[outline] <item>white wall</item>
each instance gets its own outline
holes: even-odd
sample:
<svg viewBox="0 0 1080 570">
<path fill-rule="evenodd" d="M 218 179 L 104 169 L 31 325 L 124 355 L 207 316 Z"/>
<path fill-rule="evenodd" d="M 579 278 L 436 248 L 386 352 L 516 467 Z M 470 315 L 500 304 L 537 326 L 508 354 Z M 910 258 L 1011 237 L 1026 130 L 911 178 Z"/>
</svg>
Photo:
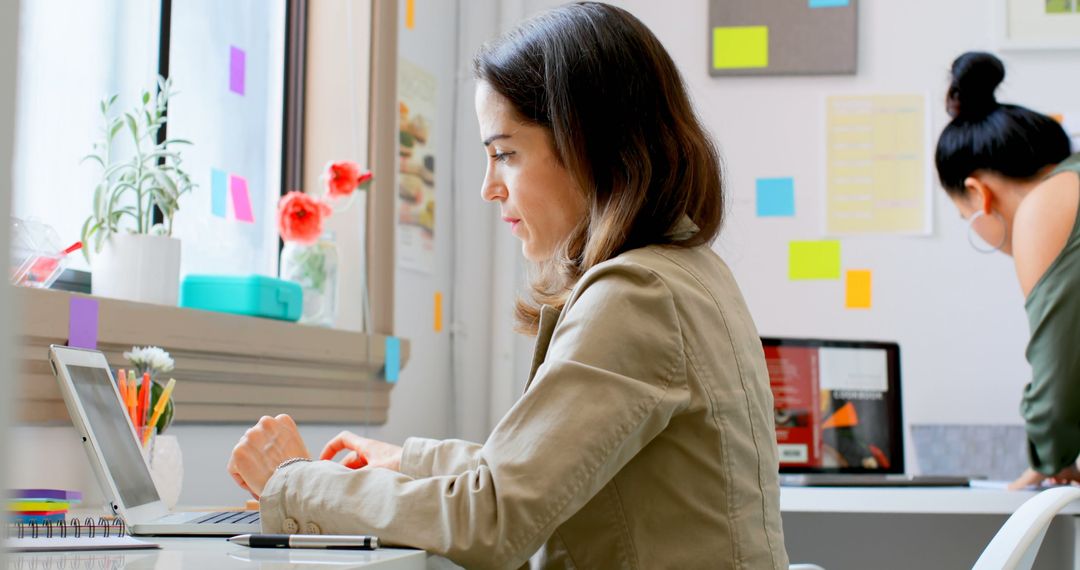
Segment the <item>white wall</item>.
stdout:
<svg viewBox="0 0 1080 570">
<path fill-rule="evenodd" d="M 1030 371 L 1023 357 L 1028 333 L 1022 298 L 1008 257 L 975 253 L 967 243 L 964 225 L 935 181 L 933 236 L 842 239 L 842 267 L 873 269 L 873 310 L 845 311 L 843 281 L 791 282 L 786 278 L 788 241 L 821 238 L 822 154 L 822 102 L 825 95 L 852 93 L 928 93 L 932 141 L 927 149 L 927 166 L 932 170 L 933 144 L 947 121 L 943 103 L 951 61 L 965 50 L 994 50 L 995 3 L 976 0 L 884 2 L 860 1 L 858 71 L 855 76 L 807 77 L 713 78 L 707 75 L 707 0 L 685 0 L 674 10 L 670 3 L 645 0 L 623 0 L 611 2 L 631 10 L 659 37 L 684 75 L 697 110 L 720 145 L 726 165 L 729 217 L 716 248 L 733 268 L 762 335 L 895 340 L 901 345 L 906 423 L 1021 423 L 1017 405 Z M 1079 68 L 1080 52 L 1001 52 L 1008 75 L 997 96 L 1048 113 L 1078 109 L 1080 78 L 1062 71 Z M 755 177 L 794 176 L 797 217 L 758 220 L 754 207 Z M 529 13 L 561 2 L 531 0 L 524 3 Z"/>
</svg>

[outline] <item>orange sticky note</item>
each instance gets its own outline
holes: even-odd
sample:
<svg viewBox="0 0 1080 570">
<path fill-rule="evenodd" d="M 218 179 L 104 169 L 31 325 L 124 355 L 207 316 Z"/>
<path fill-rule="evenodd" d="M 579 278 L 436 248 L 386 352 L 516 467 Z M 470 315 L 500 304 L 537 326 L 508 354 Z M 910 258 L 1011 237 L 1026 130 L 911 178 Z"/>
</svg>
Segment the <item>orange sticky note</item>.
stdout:
<svg viewBox="0 0 1080 570">
<path fill-rule="evenodd" d="M 1050 114 L 1049 116 L 1053 119 L 1060 124 L 1064 124 L 1064 115 L 1062 114 Z"/>
<path fill-rule="evenodd" d="M 848 270 L 846 281 L 846 301 L 845 306 L 849 309 L 869 309 L 872 305 L 872 272 L 869 270 Z"/>
<path fill-rule="evenodd" d="M 415 0 L 406 0 L 405 20 L 405 24 L 407 29 L 414 29 L 415 25 Z"/>
<path fill-rule="evenodd" d="M 434 318 L 433 327 L 435 332 L 441 332 L 443 328 L 442 303 L 442 292 L 434 292 Z"/>
</svg>

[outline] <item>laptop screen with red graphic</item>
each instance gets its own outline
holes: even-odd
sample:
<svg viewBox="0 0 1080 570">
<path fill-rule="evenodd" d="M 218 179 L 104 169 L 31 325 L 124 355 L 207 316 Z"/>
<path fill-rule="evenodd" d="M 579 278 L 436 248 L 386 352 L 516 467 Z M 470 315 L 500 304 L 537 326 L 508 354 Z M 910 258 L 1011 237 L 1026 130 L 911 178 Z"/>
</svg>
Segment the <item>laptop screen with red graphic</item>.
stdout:
<svg viewBox="0 0 1080 570">
<path fill-rule="evenodd" d="M 810 339 L 762 338 L 774 401 L 774 413 L 781 473 L 860 473 L 891 474 L 904 472 L 899 348 L 896 343 Z"/>
</svg>

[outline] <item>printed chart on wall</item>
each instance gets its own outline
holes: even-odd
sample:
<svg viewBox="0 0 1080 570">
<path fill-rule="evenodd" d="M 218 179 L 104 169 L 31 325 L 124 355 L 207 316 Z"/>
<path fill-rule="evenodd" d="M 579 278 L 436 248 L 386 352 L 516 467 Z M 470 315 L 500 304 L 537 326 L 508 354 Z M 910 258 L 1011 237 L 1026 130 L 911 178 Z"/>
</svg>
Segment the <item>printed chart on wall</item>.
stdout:
<svg viewBox="0 0 1080 570">
<path fill-rule="evenodd" d="M 434 269 L 435 196 L 435 181 L 434 174 L 436 158 L 434 135 L 437 81 L 433 74 L 402 58 L 399 62 L 399 99 L 400 122 L 399 145 L 397 261 L 401 267 L 429 273 Z"/>
<path fill-rule="evenodd" d="M 892 95 L 851 95 L 827 97 L 825 103 L 826 169 L 825 232 L 830 235 L 858 235 L 881 234 L 926 235 L 932 232 L 932 198 L 927 161 L 928 131 L 925 95 L 896 94 Z"/>
</svg>

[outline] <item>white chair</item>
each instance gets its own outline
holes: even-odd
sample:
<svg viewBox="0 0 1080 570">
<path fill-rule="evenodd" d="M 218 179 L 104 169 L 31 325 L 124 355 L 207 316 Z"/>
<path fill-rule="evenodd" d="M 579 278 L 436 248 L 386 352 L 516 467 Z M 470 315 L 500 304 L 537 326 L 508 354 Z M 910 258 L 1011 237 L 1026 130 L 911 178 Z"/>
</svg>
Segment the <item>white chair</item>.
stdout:
<svg viewBox="0 0 1080 570">
<path fill-rule="evenodd" d="M 973 570 L 1029 570 L 1032 566 L 1052 519 L 1067 505 L 1076 500 L 1080 500 L 1080 487 L 1060 487 L 1043 491 L 1027 501 L 1012 514 L 988 545 L 974 565 Z"/>
</svg>

